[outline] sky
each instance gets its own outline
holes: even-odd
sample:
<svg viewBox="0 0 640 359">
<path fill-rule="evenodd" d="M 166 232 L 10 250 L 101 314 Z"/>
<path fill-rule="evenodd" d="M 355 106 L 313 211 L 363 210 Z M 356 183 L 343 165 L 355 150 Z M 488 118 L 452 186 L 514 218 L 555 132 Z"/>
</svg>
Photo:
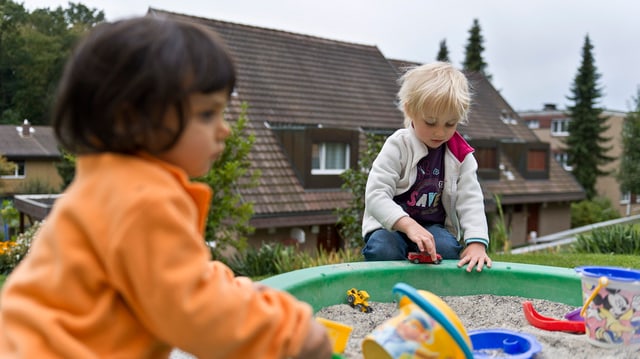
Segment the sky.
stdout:
<svg viewBox="0 0 640 359">
<path fill-rule="evenodd" d="M 597 72 L 601 75 L 597 83 L 603 94 L 598 105 L 609 110 L 624 111 L 634 110 L 640 84 L 640 1 L 628 0 L 358 0 L 74 0 L 90 8 L 103 10 L 108 21 L 143 15 L 151 8 L 207 18 L 292 32 L 335 40 L 377 46 L 386 58 L 423 62 L 435 61 L 442 39 L 446 42 L 451 62 L 461 68 L 465 50 L 474 18 L 478 20 L 484 40 L 483 56 L 493 84 L 516 111 L 540 110 L 547 103 L 552 103 L 563 109 L 572 104 L 568 97 L 582 59 L 582 49 L 587 35 L 591 39 Z M 67 7 L 67 0 L 14 0 L 29 9 Z"/>
</svg>

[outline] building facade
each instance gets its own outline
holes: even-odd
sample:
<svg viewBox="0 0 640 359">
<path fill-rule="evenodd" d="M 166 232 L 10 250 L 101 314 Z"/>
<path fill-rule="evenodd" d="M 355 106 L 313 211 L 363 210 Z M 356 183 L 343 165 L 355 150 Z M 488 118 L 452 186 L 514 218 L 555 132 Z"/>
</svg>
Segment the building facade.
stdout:
<svg viewBox="0 0 640 359">
<path fill-rule="evenodd" d="M 611 149 L 605 154 L 615 159 L 601 168 L 610 174 L 598 178 L 595 186 L 598 195 L 610 200 L 621 216 L 640 214 L 640 195 L 620 192 L 620 184 L 615 175 L 619 169 L 623 150 L 622 139 L 622 134 L 626 113 L 621 111 L 604 110 L 602 114 L 606 119 L 607 129 L 603 135 L 611 140 L 606 144 Z M 569 134 L 568 129 L 571 119 L 565 110 L 558 109 L 555 104 L 550 103 L 544 105 L 543 109 L 536 111 L 524 111 L 519 114 L 540 140 L 549 143 L 555 160 L 570 172 L 572 170 L 567 164 L 568 157 L 564 140 Z"/>
</svg>

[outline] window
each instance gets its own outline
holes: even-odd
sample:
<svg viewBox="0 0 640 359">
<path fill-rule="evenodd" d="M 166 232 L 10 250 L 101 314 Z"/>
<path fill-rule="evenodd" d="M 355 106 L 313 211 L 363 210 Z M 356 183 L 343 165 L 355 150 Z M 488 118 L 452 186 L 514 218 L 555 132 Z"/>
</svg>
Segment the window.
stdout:
<svg viewBox="0 0 640 359">
<path fill-rule="evenodd" d="M 630 192 L 624 192 L 626 193 L 621 193 L 621 197 L 620 204 L 626 204 L 630 203 L 630 196 L 631 198 Z"/>
<path fill-rule="evenodd" d="M 565 136 L 569 135 L 569 124 L 571 120 L 569 119 L 553 119 L 551 122 L 551 134 L 554 136 Z"/>
<path fill-rule="evenodd" d="M 530 120 L 526 120 L 526 125 L 527 123 L 528 128 L 533 129 L 538 129 L 540 128 L 540 124 L 538 120 L 536 119 L 532 119 Z"/>
<path fill-rule="evenodd" d="M 7 172 L 2 172 L 1 176 L 0 177 L 3 178 L 24 178 L 25 176 L 25 162 L 23 161 L 11 161 L 15 166 Z"/>
<path fill-rule="evenodd" d="M 479 169 L 497 169 L 497 159 L 496 148 L 488 148 L 477 148 L 474 154 L 477 159 Z"/>
<path fill-rule="evenodd" d="M 570 171 L 572 170 L 572 168 L 569 164 L 568 166 L 568 154 L 565 152 L 559 152 L 554 154 L 554 158 L 555 158 L 557 162 L 561 164 L 565 170 Z"/>
<path fill-rule="evenodd" d="M 529 150 L 527 153 L 527 171 L 544 171 L 546 168 L 546 160 L 547 152 L 543 150 Z"/>
<path fill-rule="evenodd" d="M 508 110 L 502 110 L 500 117 L 501 121 L 506 124 L 514 125 L 517 124 L 517 120 L 510 114 L 506 111 Z"/>
<path fill-rule="evenodd" d="M 327 142 L 321 143 L 312 143 L 312 164 L 311 173 L 315 175 L 321 174 L 332 175 L 340 174 L 345 170 L 349 168 L 350 150 L 349 143 Z"/>
</svg>

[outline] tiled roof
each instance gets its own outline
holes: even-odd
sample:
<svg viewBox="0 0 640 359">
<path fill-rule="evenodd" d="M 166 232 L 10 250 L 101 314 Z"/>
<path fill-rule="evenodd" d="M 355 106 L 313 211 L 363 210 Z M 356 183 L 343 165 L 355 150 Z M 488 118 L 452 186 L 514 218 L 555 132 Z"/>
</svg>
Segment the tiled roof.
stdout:
<svg viewBox="0 0 640 359">
<path fill-rule="evenodd" d="M 515 169 L 512 163 L 503 155 L 502 162 L 504 167 L 499 180 L 482 180 L 481 184 L 485 192 L 500 194 L 502 204 L 509 204 L 574 201 L 584 199 L 585 195 L 582 188 L 571 174 L 562 168 L 562 167 L 555 159 L 551 158 L 550 161 L 549 179 L 541 180 L 525 180 Z M 511 172 L 512 176 L 510 179 L 506 174 L 507 171 Z"/>
<path fill-rule="evenodd" d="M 151 9 L 152 14 L 160 15 L 164 14 L 180 19 L 199 23 L 212 28 L 220 34 L 234 55 L 237 62 L 239 78 L 237 89 L 240 99 L 249 103 L 251 120 L 255 122 L 287 123 L 342 128 L 347 127 L 396 128 L 402 124 L 402 117 L 394 105 L 397 88 L 395 71 L 377 47 L 338 41 L 293 33 L 172 13 Z"/>
<path fill-rule="evenodd" d="M 51 127 L 45 126 L 29 126 L 32 130 L 28 136 L 22 136 L 19 130 L 20 125 L 0 125 L 0 154 L 6 157 L 27 159 L 44 158 L 57 158 L 61 156 Z"/>
<path fill-rule="evenodd" d="M 235 57 L 239 76 L 230 114 L 236 117 L 238 103 L 248 102 L 248 129 L 256 134 L 256 141 L 249 157 L 254 167 L 262 172 L 259 187 L 241 191 L 244 200 L 253 202 L 255 215 L 251 223 L 257 227 L 291 223 L 291 217 L 296 215 L 295 224 L 335 223 L 334 209 L 346 206 L 351 194 L 342 190 L 306 190 L 299 181 L 277 138 L 265 124 L 282 125 L 322 126 L 328 128 L 360 128 L 390 130 L 402 125 L 402 114 L 396 109 L 397 73 L 377 47 L 331 40 L 287 32 L 202 18 L 150 9 L 150 15 L 165 16 L 198 23 L 214 29 L 223 38 Z"/>
<path fill-rule="evenodd" d="M 351 194 L 342 190 L 304 190 L 276 136 L 265 124 L 311 126 L 389 131 L 402 126 L 402 115 L 396 106 L 397 78 L 403 67 L 417 64 L 407 61 L 386 59 L 377 47 L 344 42 L 287 32 L 150 9 L 149 16 L 167 16 L 208 26 L 220 34 L 236 58 L 239 76 L 235 96 L 230 107 L 230 119 L 236 118 L 240 102 L 248 102 L 248 129 L 256 135 L 256 141 L 249 157 L 254 167 L 262 172 L 259 187 L 242 191 L 243 199 L 254 203 L 255 215 L 251 223 L 257 227 L 330 223 L 335 223 L 334 210 L 347 204 Z M 461 127 L 460 132 L 473 139 L 518 139 L 526 141 L 537 141 L 536 137 L 488 81 L 479 75 L 470 74 L 469 78 L 475 90 L 475 95 L 468 126 Z M 483 183 L 487 190 L 521 196 L 532 194 L 540 201 L 543 195 L 553 197 L 580 190 L 570 174 L 559 172 L 557 166 L 552 166 L 551 180 L 523 181 L 498 181 Z M 515 125 L 506 125 L 500 119 L 503 112 L 517 120 Z"/>
<path fill-rule="evenodd" d="M 471 139 L 494 139 L 501 140 L 516 139 L 528 142 L 538 142 L 539 140 L 533 131 L 527 127 L 525 123 L 487 79 L 479 73 L 466 73 L 472 88 L 473 98 L 473 102 L 469 116 L 469 125 L 459 127 L 460 132 Z M 509 124 L 504 123 L 501 118 L 505 116 L 513 122 Z"/>
<path fill-rule="evenodd" d="M 487 79 L 479 73 L 467 74 L 473 88 L 474 100 L 469 117 L 469 125 L 460 127 L 460 131 L 466 136 L 472 139 L 488 139 L 500 141 L 510 141 L 514 140 L 531 143 L 541 142 L 536 135 L 525 123 Z M 499 181 L 481 181 L 484 190 L 502 195 L 502 203 L 508 204 L 538 202 L 546 202 L 580 200 L 584 198 L 584 191 L 571 173 L 563 169 L 551 155 L 549 159 L 549 179 L 525 180 L 517 171 L 506 155 L 502 155 L 501 160 L 505 170 L 511 171 L 514 176 L 512 180 L 503 175 Z M 509 121 L 503 121 L 504 116 L 508 117 Z"/>
</svg>

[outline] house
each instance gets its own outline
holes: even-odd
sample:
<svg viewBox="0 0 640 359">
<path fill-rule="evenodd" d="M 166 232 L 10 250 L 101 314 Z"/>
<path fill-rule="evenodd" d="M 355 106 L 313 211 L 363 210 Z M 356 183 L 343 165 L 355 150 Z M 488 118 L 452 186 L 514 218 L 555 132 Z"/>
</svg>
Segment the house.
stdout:
<svg viewBox="0 0 640 359">
<path fill-rule="evenodd" d="M 325 247 L 336 248 L 342 244 L 337 231 L 335 209 L 347 205 L 350 194 L 342 189 L 339 175 L 344 169 L 356 167 L 359 150 L 364 148 L 364 134 L 370 132 L 389 134 L 403 125 L 402 115 L 396 105 L 397 81 L 403 61 L 387 59 L 376 47 L 168 12 L 151 8 L 147 16 L 166 16 L 207 26 L 219 33 L 236 57 L 239 77 L 229 113 L 231 121 L 236 116 L 240 102 L 248 102 L 248 128 L 257 136 L 250 158 L 254 166 L 262 171 L 259 188 L 242 191 L 243 200 L 254 202 L 255 215 L 250 222 L 257 229 L 250 241 L 256 245 L 265 240 L 300 243 L 303 248 Z M 476 93 L 468 126 L 460 127 L 460 131 L 475 148 L 480 164 L 479 177 L 492 215 L 494 193 L 500 196 L 514 245 L 524 244 L 532 232 L 542 235 L 570 228 L 570 203 L 584 198 L 584 192 L 572 175 L 551 159 L 551 151 L 548 143 L 541 142 L 486 79 L 480 74 L 468 74 Z"/>
<path fill-rule="evenodd" d="M 254 204 L 254 213 L 250 223 L 256 230 L 249 243 L 258 247 L 263 241 L 298 244 L 303 251 L 322 247 L 335 250 L 343 245 L 336 226 L 337 218 L 334 210 L 347 206 L 351 197 L 350 192 L 343 189 L 340 175 L 345 169 L 357 166 L 359 154 L 366 146 L 365 135 L 369 133 L 388 134 L 403 126 L 403 117 L 397 106 L 398 78 L 405 65 L 416 65 L 410 62 L 386 58 L 376 46 L 358 44 L 163 11 L 151 8 L 147 16 L 164 16 L 209 26 L 222 37 L 236 58 L 239 78 L 226 115 L 229 122 L 237 119 L 242 103 L 248 103 L 247 130 L 255 135 L 256 140 L 249 156 L 253 168 L 262 172 L 258 187 L 240 190 L 243 200 Z M 485 195 L 486 213 L 491 221 L 496 213 L 495 196 L 499 196 L 513 245 L 523 245 L 532 234 L 543 235 L 567 229 L 570 225 L 570 203 L 584 198 L 584 192 L 572 175 L 552 159 L 549 144 L 539 140 L 489 81 L 480 74 L 468 73 L 468 77 L 474 89 L 475 94 L 467 126 L 460 126 L 459 130 L 475 149 L 479 164 L 479 177 Z M 35 134 L 45 132 L 37 128 Z"/>
<path fill-rule="evenodd" d="M 571 174 L 553 159 L 549 143 L 541 141 L 485 77 L 477 73 L 468 75 L 474 90 L 475 101 L 471 111 L 469 125 L 459 129 L 476 150 L 476 154 L 479 164 L 479 174 L 484 191 L 499 196 L 510 232 L 511 245 L 517 246 L 541 236 L 569 229 L 571 225 L 571 203 L 586 198 L 584 190 Z"/>
<path fill-rule="evenodd" d="M 609 199 L 622 216 L 626 216 L 640 213 L 640 195 L 621 193 L 620 184 L 615 175 L 620 166 L 622 151 L 622 133 L 626 112 L 606 110 L 601 115 L 607 119 L 605 124 L 608 128 L 603 135 L 611 140 L 606 144 L 612 148 L 605 154 L 616 159 L 601 168 L 611 174 L 597 178 L 595 188 L 598 195 Z M 566 111 L 557 108 L 556 104 L 548 103 L 540 110 L 524 111 L 518 113 L 541 141 L 550 143 L 554 158 L 568 170 L 572 170 L 567 164 L 567 154 L 564 139 L 569 135 L 568 128 L 571 119 Z"/>
<path fill-rule="evenodd" d="M 51 126 L 32 126 L 27 119 L 23 124 L 19 126 L 13 125 L 0 125 L 0 155 L 4 156 L 7 160 L 16 164 L 11 171 L 0 174 L 0 191 L 3 197 L 9 197 L 15 194 L 24 193 L 54 193 L 60 191 L 62 180 L 57 171 L 55 165 L 61 157 Z"/>
</svg>

